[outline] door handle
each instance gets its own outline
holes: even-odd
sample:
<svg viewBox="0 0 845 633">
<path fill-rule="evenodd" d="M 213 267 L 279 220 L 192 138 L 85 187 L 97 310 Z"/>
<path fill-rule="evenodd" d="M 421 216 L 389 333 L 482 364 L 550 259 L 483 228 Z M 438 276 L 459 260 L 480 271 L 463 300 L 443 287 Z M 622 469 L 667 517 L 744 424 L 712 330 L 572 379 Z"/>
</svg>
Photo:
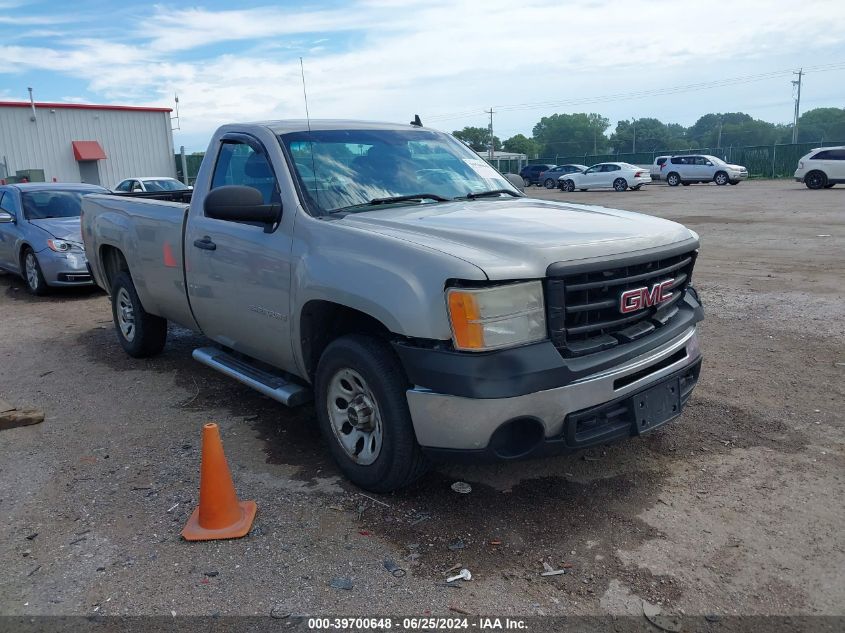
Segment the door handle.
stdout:
<svg viewBox="0 0 845 633">
<path fill-rule="evenodd" d="M 206 250 L 216 250 L 216 245 L 209 236 L 205 236 L 201 239 L 194 240 L 194 246 L 201 249 Z"/>
</svg>

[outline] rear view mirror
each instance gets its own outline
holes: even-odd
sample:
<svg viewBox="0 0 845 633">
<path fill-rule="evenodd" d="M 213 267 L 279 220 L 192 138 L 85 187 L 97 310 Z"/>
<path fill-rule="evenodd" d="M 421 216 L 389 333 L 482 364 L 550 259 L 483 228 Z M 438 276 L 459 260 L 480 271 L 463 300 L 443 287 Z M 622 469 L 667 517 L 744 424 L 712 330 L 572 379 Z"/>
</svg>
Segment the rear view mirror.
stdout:
<svg viewBox="0 0 845 633">
<path fill-rule="evenodd" d="M 14 218 L 11 214 L 5 211 L 0 211 L 0 223 L 13 223 L 15 219 Z"/>
<path fill-rule="evenodd" d="M 264 204 L 262 193 L 254 187 L 235 185 L 228 185 L 212 189 L 206 196 L 204 202 L 204 210 L 206 217 L 233 222 L 256 222 L 272 224 L 280 220 L 282 209 L 281 204 L 276 203 Z"/>
</svg>

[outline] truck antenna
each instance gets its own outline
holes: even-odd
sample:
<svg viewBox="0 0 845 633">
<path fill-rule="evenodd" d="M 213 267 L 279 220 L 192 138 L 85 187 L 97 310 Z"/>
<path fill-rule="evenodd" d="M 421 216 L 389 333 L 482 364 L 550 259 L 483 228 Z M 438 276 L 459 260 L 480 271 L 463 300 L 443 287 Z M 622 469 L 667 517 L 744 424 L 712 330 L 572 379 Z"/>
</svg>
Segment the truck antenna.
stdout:
<svg viewBox="0 0 845 633">
<path fill-rule="evenodd" d="M 301 77 L 302 83 L 307 125 L 309 136 L 309 146 L 311 155 L 312 169 L 314 176 L 314 190 L 315 198 L 318 198 L 317 183 L 317 172 L 313 149 L 313 140 L 311 132 L 310 119 L 304 70 L 303 58 L 300 56 Z"/>
</svg>

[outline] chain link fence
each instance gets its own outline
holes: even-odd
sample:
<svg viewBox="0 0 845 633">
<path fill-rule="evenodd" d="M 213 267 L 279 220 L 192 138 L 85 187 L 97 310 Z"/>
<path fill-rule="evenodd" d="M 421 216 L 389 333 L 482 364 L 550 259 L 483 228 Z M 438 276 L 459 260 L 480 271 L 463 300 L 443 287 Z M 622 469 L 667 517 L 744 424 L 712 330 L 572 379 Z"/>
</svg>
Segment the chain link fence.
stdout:
<svg viewBox="0 0 845 633">
<path fill-rule="evenodd" d="M 845 141 L 826 141 L 820 142 L 750 146 L 732 146 L 724 148 L 692 148 L 684 150 L 658 150 L 647 152 L 604 154 L 559 155 L 528 160 L 529 164 L 583 164 L 588 166 L 603 162 L 626 162 L 643 166 L 651 165 L 657 156 L 670 156 L 690 153 L 716 156 L 729 163 L 745 166 L 751 177 L 764 178 L 779 178 L 792 176 L 801 157 L 816 148 L 841 145 L 845 145 Z"/>
</svg>

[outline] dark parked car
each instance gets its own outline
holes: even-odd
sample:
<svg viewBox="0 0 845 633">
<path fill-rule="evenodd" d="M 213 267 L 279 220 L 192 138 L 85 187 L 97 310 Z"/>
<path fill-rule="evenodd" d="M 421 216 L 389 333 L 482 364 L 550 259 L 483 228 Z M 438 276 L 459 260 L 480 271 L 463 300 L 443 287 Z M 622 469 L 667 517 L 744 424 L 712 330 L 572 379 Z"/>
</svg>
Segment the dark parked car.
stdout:
<svg viewBox="0 0 845 633">
<path fill-rule="evenodd" d="M 526 187 L 532 184 L 540 185 L 540 174 L 554 167 L 554 165 L 546 164 L 531 164 L 524 167 L 520 170 L 520 175 L 523 179 Z"/>
<path fill-rule="evenodd" d="M 559 165 L 540 173 L 538 180 L 538 184 L 542 184 L 546 189 L 552 189 L 559 186 L 559 178 L 567 174 L 578 172 L 583 172 L 589 168 L 585 165 L 575 164 L 567 164 L 563 165 Z"/>
</svg>

